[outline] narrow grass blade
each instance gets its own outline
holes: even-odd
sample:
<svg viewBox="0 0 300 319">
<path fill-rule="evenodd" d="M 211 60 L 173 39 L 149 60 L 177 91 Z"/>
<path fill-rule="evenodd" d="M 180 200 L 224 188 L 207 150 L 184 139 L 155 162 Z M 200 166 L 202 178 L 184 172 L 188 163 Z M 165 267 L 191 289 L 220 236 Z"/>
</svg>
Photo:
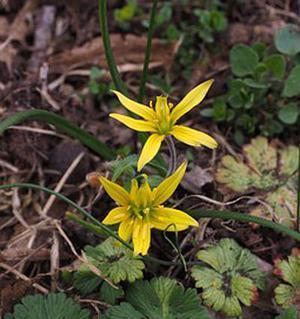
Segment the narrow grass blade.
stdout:
<svg viewBox="0 0 300 319">
<path fill-rule="evenodd" d="M 53 113 L 43 110 L 34 109 L 26 111 L 19 112 L 12 116 L 6 119 L 0 123 L 0 136 L 7 129 L 11 126 L 19 124 L 27 120 L 35 120 L 45 122 L 53 125 L 60 130 L 69 136 L 79 140 L 83 144 L 105 159 L 108 160 L 113 160 L 116 156 L 115 152 L 97 139 L 77 126 L 71 123 L 62 117 Z"/>
</svg>

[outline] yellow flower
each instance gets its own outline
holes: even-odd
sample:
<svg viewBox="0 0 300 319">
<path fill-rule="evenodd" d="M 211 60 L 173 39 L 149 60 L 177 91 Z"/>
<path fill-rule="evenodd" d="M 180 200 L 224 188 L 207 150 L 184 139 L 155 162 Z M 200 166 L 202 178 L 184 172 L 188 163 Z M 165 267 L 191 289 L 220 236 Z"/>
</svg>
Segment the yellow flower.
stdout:
<svg viewBox="0 0 300 319">
<path fill-rule="evenodd" d="M 119 224 L 118 234 L 124 241 L 128 241 L 132 240 L 134 248 L 134 254 L 139 254 L 146 255 L 150 246 L 151 236 L 151 229 L 154 228 L 161 230 L 174 231 L 181 231 L 186 229 L 190 226 L 198 227 L 198 222 L 187 214 L 179 210 L 171 208 L 165 207 L 162 204 L 173 194 L 184 175 L 188 163 L 184 162 L 179 167 L 174 174 L 165 179 L 158 187 L 151 191 L 146 175 L 143 182 L 139 187 L 137 180 L 133 179 L 131 183 L 131 189 L 128 193 L 122 186 L 110 181 L 104 177 L 99 177 L 101 183 L 108 194 L 116 203 L 119 206 L 111 210 L 102 222 L 107 225 Z"/>
<path fill-rule="evenodd" d="M 208 80 L 193 89 L 175 106 L 167 101 L 167 97 L 160 96 L 156 98 L 155 108 L 150 103 L 150 107 L 134 101 L 117 91 L 113 91 L 117 96 L 120 102 L 125 108 L 143 118 L 142 120 L 119 114 L 113 113 L 109 116 L 119 121 L 134 130 L 141 132 L 150 132 L 152 133 L 146 142 L 142 150 L 139 158 L 137 167 L 139 171 L 150 161 L 154 158 L 158 151 L 164 138 L 169 135 L 173 136 L 180 141 L 192 146 L 206 146 L 213 149 L 217 147 L 217 142 L 209 135 L 182 125 L 176 125 L 177 121 L 184 115 L 201 102 L 204 98 L 213 82 L 213 80 Z"/>
</svg>

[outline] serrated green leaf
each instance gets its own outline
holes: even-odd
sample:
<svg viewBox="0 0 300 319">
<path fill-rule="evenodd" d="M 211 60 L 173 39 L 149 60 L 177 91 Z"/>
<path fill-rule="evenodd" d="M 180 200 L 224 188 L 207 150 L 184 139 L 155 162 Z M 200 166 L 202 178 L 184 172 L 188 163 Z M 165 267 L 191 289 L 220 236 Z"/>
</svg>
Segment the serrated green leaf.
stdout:
<svg viewBox="0 0 300 319">
<path fill-rule="evenodd" d="M 146 319 L 144 316 L 133 308 L 132 305 L 126 302 L 122 302 L 119 306 L 116 306 L 112 307 L 106 312 L 104 316 L 102 315 L 98 318 L 101 319 Z"/>
<path fill-rule="evenodd" d="M 257 288 L 263 289 L 265 285 L 265 275 L 260 271 L 255 257 L 249 250 L 241 248 L 234 240 L 226 238 L 221 240 L 218 244 L 205 249 L 200 250 L 197 254 L 198 259 L 211 267 L 197 265 L 192 268 L 192 276 L 196 282 L 196 287 L 203 289 L 201 296 L 205 305 L 209 306 L 216 311 L 221 311 L 229 316 L 241 316 L 242 310 L 240 303 L 246 306 L 250 306 L 256 298 L 257 294 Z"/>
<path fill-rule="evenodd" d="M 284 88 L 282 93 L 283 97 L 292 97 L 299 96 L 300 94 L 300 88 L 299 84 L 300 80 L 300 65 L 296 65 L 291 71 L 286 81 L 285 82 Z"/>
<path fill-rule="evenodd" d="M 257 137 L 249 144 L 243 147 L 244 160 L 238 160 L 232 156 L 227 155 L 222 158 L 220 166 L 216 174 L 216 180 L 230 189 L 238 193 L 257 190 L 260 198 L 270 206 L 270 208 L 260 205 L 258 205 L 251 210 L 251 214 L 270 219 L 275 219 L 279 222 L 291 228 L 295 228 L 295 221 L 297 201 L 297 184 L 295 181 L 295 175 L 298 165 L 298 148 L 294 146 L 290 146 L 283 148 L 276 147 L 275 144 L 269 143 L 267 139 L 263 137 Z"/>
<path fill-rule="evenodd" d="M 277 303 L 284 308 L 287 308 L 292 305 L 298 305 L 300 298 L 300 252 L 296 248 L 294 253 L 290 256 L 289 256 L 287 260 L 276 261 L 276 265 L 274 271 L 274 273 L 280 276 L 286 283 L 282 283 L 277 286 L 275 290 L 275 299 Z"/>
<path fill-rule="evenodd" d="M 70 298 L 67 298 L 65 294 L 61 293 L 55 294 L 53 293 L 46 296 L 39 295 L 27 296 L 22 299 L 20 304 L 15 305 L 13 314 L 5 316 L 6 318 L 17 319 L 69 319 L 90 319 L 90 314 L 88 310 L 83 309 Z"/>
<path fill-rule="evenodd" d="M 177 281 L 170 279 L 161 277 L 152 279 L 150 282 L 145 281 L 137 282 L 131 286 L 127 293 L 126 300 L 148 319 L 211 319 L 207 313 L 201 306 L 195 290 L 191 289 L 184 290 L 184 289 Z"/>
<path fill-rule="evenodd" d="M 296 55 L 299 51 L 300 53 L 300 34 L 298 26 L 292 24 L 288 24 L 283 28 L 278 31 L 275 36 L 275 45 L 278 51 L 285 54 L 292 55 Z"/>
<path fill-rule="evenodd" d="M 276 302 L 284 308 L 288 308 L 293 302 L 293 299 L 296 293 L 295 289 L 290 285 L 284 284 L 280 284 L 275 288 L 274 293 L 275 291 L 275 298 Z"/>
<path fill-rule="evenodd" d="M 100 289 L 100 299 L 106 303 L 113 305 L 115 304 L 117 299 L 123 296 L 124 296 L 124 290 L 120 287 L 117 289 L 113 287 L 106 282 L 103 282 Z"/>
<path fill-rule="evenodd" d="M 132 251 L 125 247 L 119 244 L 114 238 L 109 238 L 96 247 L 88 246 L 85 248 L 85 252 L 90 262 L 95 266 L 107 277 L 111 279 L 113 283 L 117 284 L 122 281 L 134 282 L 134 281 L 143 277 L 143 273 L 142 271 L 145 267 L 144 263 L 139 256 L 134 256 Z"/>
<path fill-rule="evenodd" d="M 249 278 L 241 276 L 233 276 L 231 280 L 231 287 L 233 294 L 233 295 L 238 296 L 238 298 L 244 305 L 249 306 L 254 302 L 252 301 L 256 298 L 257 289 L 253 281 Z"/>
<path fill-rule="evenodd" d="M 79 290 L 82 294 L 88 294 L 96 290 L 101 284 L 103 282 L 101 278 L 93 273 L 87 266 L 83 265 L 81 265 L 79 269 L 74 273 L 74 287 Z"/>
<path fill-rule="evenodd" d="M 243 44 L 237 44 L 231 49 L 230 54 L 230 64 L 233 74 L 237 76 L 245 76 L 253 73 L 259 61 L 259 59 L 257 54 L 255 50 L 254 50 L 250 47 Z"/>
</svg>

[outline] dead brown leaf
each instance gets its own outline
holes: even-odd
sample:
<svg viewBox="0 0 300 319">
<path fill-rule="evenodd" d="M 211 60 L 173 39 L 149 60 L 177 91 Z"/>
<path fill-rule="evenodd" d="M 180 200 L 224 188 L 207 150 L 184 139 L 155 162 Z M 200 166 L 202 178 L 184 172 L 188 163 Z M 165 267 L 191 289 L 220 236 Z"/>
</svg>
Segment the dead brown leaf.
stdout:
<svg viewBox="0 0 300 319">
<path fill-rule="evenodd" d="M 211 173 L 209 171 L 198 166 L 195 166 L 192 170 L 186 173 L 181 183 L 182 186 L 187 190 L 193 193 L 198 193 L 200 192 L 202 187 L 208 183 L 210 183 L 213 181 L 213 177 Z"/>
<path fill-rule="evenodd" d="M 49 59 L 50 72 L 64 73 L 72 69 L 88 65 L 95 64 L 103 68 L 107 68 L 104 50 L 101 37 L 97 37 L 81 46 L 53 55 Z M 119 34 L 111 34 L 111 44 L 118 66 L 129 64 L 142 64 L 144 60 L 144 53 L 145 51 L 147 38 L 129 34 L 124 37 Z M 153 38 L 151 62 L 164 67 L 166 69 L 170 69 L 176 49 L 176 43 L 162 43 L 159 39 Z"/>
</svg>

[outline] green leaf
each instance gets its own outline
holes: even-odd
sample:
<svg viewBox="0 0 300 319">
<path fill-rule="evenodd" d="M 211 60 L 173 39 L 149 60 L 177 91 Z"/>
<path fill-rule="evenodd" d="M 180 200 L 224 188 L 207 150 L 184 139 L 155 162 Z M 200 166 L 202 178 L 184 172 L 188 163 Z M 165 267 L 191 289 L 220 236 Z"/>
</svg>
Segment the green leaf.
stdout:
<svg viewBox="0 0 300 319">
<path fill-rule="evenodd" d="M 94 291 L 101 285 L 102 281 L 100 277 L 96 275 L 92 272 L 90 270 L 87 266 L 83 265 L 81 265 L 79 269 L 75 272 L 74 277 L 74 287 L 79 290 L 82 294 L 88 294 Z"/>
<path fill-rule="evenodd" d="M 229 316 L 240 316 L 242 313 L 241 305 L 250 306 L 256 299 L 258 293 L 256 288 L 263 289 L 265 285 L 265 275 L 259 269 L 255 256 L 251 254 L 249 250 L 241 248 L 233 239 L 221 239 L 218 244 L 202 250 L 197 253 L 197 258 L 207 265 L 199 265 L 192 267 L 192 276 L 196 281 L 196 287 L 203 289 L 201 296 L 204 304 L 216 311 L 220 311 Z"/>
<path fill-rule="evenodd" d="M 253 48 L 251 49 L 254 49 L 257 54 L 259 58 L 259 60 L 262 60 L 265 54 L 265 52 L 267 48 L 266 44 L 262 42 L 256 42 L 258 43 L 254 43 L 251 47 Z"/>
<path fill-rule="evenodd" d="M 212 10 L 210 14 L 211 24 L 214 30 L 214 31 L 221 32 L 227 29 L 228 23 L 227 19 L 223 11 Z"/>
<path fill-rule="evenodd" d="M 279 109 L 278 116 L 281 121 L 286 124 L 295 124 L 297 121 L 300 111 L 299 107 L 298 105 L 294 103 L 291 103 Z"/>
<path fill-rule="evenodd" d="M 258 137 L 250 141 L 252 143 L 243 147 L 243 160 L 238 160 L 232 156 L 228 155 L 224 156 L 221 161 L 221 165 L 217 171 L 216 176 L 216 180 L 230 189 L 238 193 L 253 191 L 257 190 L 257 196 L 265 202 L 271 207 L 271 211 L 264 206 L 258 205 L 253 208 L 250 213 L 256 216 L 260 216 L 269 219 L 274 219 L 290 228 L 294 228 L 295 224 L 297 204 L 297 187 L 294 181 L 298 163 L 298 148 L 292 145 L 285 148 L 276 147 L 274 143 L 269 144 L 267 139 L 263 137 Z"/>
<path fill-rule="evenodd" d="M 0 123 L 0 136 L 7 129 L 12 125 L 16 125 L 22 123 L 27 120 L 35 120 L 45 122 L 53 125 L 60 130 L 65 133 L 69 136 L 77 139 L 86 146 L 107 160 L 111 160 L 115 158 L 115 153 L 113 149 L 108 147 L 97 139 L 85 131 L 81 129 L 77 126 L 71 123 L 62 117 L 51 112 L 36 109 L 32 109 L 27 111 L 19 112 L 12 116 L 6 119 Z"/>
<path fill-rule="evenodd" d="M 189 289 L 185 290 L 177 281 L 168 278 L 160 277 L 151 280 L 150 282 L 144 281 L 137 282 L 131 286 L 127 293 L 126 299 L 131 305 L 148 319 L 210 319 L 208 314 L 200 305 L 199 299 L 197 296 L 195 289 Z"/>
<path fill-rule="evenodd" d="M 300 80 L 300 65 L 296 65 L 291 71 L 286 81 L 285 82 L 284 88 L 282 94 L 285 97 L 292 97 L 300 95 L 300 84 L 299 86 Z"/>
<path fill-rule="evenodd" d="M 99 319 L 146 319 L 142 314 L 134 309 L 131 304 L 130 304 L 126 302 L 122 302 L 120 305 L 112 307 L 106 312 L 104 316 L 100 315 Z"/>
<path fill-rule="evenodd" d="M 137 9 L 137 5 L 136 0 L 128 0 L 126 5 L 119 9 L 116 9 L 114 12 L 114 16 L 116 20 L 116 21 L 120 23 L 129 21 L 133 18 L 136 13 Z"/>
<path fill-rule="evenodd" d="M 296 307 L 291 307 L 287 309 L 280 315 L 278 317 L 277 315 L 275 319 L 297 319 L 298 315 L 297 316 L 297 311 Z"/>
<path fill-rule="evenodd" d="M 47 319 L 90 319 L 90 314 L 88 310 L 83 309 L 70 298 L 67 298 L 65 294 L 61 293 L 56 294 L 52 293 L 46 296 L 40 295 L 27 296 L 22 299 L 20 304 L 15 305 L 13 314 L 7 315 L 6 314 L 5 319 Z"/>
<path fill-rule="evenodd" d="M 100 297 L 104 302 L 109 304 L 114 305 L 119 298 L 124 296 L 124 290 L 120 287 L 117 289 L 113 287 L 106 282 L 103 282 L 100 289 Z"/>
<path fill-rule="evenodd" d="M 222 121 L 226 120 L 227 116 L 227 106 L 225 101 L 223 100 L 225 99 L 215 99 L 213 103 L 213 118 L 217 121 Z"/>
<path fill-rule="evenodd" d="M 269 70 L 272 72 L 273 76 L 277 77 L 278 79 L 282 79 L 284 76 L 286 68 L 286 62 L 283 56 L 279 54 L 275 54 L 268 56 L 264 61 L 265 64 L 268 70 Z"/>
<path fill-rule="evenodd" d="M 293 24 L 288 24 L 283 28 L 276 33 L 275 38 L 275 45 L 278 51 L 285 54 L 291 55 L 295 55 L 300 52 L 300 34 L 298 26 L 297 26 Z"/>
<path fill-rule="evenodd" d="M 252 49 L 252 48 L 243 44 L 237 44 L 231 49 L 230 54 L 230 64 L 233 74 L 237 76 L 244 76 L 249 75 L 253 73 L 259 61 L 258 55 L 257 55 L 256 51 Z"/>
<path fill-rule="evenodd" d="M 89 246 L 85 247 L 85 252 L 87 256 L 89 261 L 95 266 L 107 277 L 111 279 L 113 283 L 117 284 L 122 281 L 134 282 L 134 281 L 143 277 L 143 270 L 145 266 L 143 262 L 139 256 L 134 256 L 132 251 L 119 244 L 119 242 L 112 238 L 109 238 L 99 245 L 95 247 Z"/>
<path fill-rule="evenodd" d="M 119 177 L 127 172 L 131 171 L 135 168 L 137 164 L 138 157 L 135 153 L 134 155 L 130 155 L 128 156 L 123 159 L 117 160 L 111 163 L 112 177 L 112 181 L 116 181 Z"/>
<path fill-rule="evenodd" d="M 268 88 L 269 85 L 265 83 L 261 83 L 251 78 L 245 78 L 243 81 L 245 84 L 246 85 L 249 87 L 257 89 L 264 89 Z"/>
</svg>

